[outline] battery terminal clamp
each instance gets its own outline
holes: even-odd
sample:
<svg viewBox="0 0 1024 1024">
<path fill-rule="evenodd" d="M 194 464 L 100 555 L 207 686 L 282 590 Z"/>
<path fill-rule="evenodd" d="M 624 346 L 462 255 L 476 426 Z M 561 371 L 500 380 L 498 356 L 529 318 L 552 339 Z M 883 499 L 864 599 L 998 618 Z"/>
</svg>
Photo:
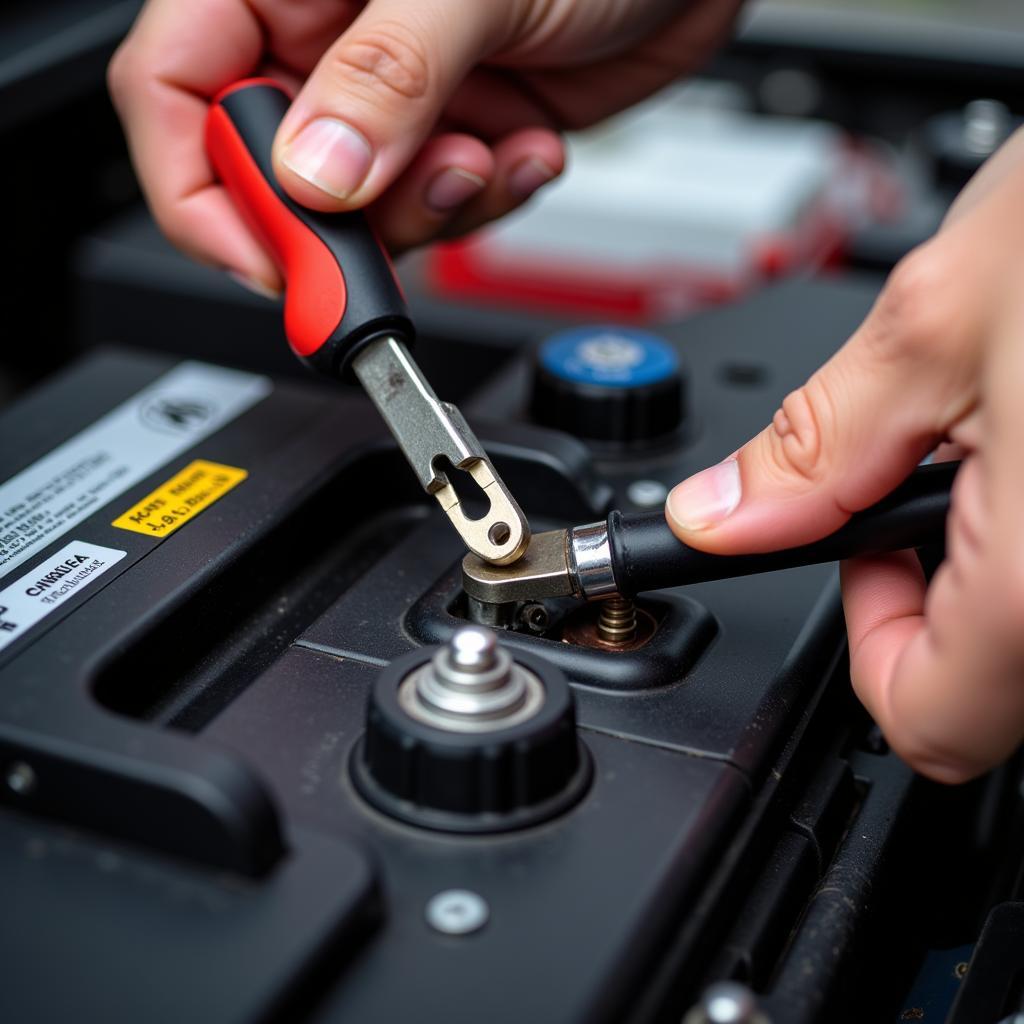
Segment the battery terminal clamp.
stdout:
<svg viewBox="0 0 1024 1024">
<path fill-rule="evenodd" d="M 953 481 L 960 462 L 921 466 L 887 497 L 851 517 L 845 525 L 829 536 L 809 544 L 779 551 L 730 556 L 708 554 L 685 545 L 674 536 L 661 512 L 627 514 L 613 510 L 606 521 L 537 534 L 515 566 L 488 565 L 470 553 L 462 562 L 463 588 L 479 620 L 501 621 L 494 608 L 550 598 L 575 597 L 586 601 L 616 596 L 631 597 L 644 592 L 783 569 L 943 543 Z"/>
<path fill-rule="evenodd" d="M 360 211 L 326 214 L 300 207 L 283 191 L 272 172 L 271 153 L 275 133 L 291 101 L 286 91 L 271 79 L 243 80 L 220 93 L 212 102 L 206 124 L 206 148 L 216 172 L 246 220 L 274 258 L 286 280 L 285 329 L 292 350 L 306 364 L 327 376 L 358 379 L 376 406 L 427 493 L 434 496 L 470 551 L 486 563 L 507 565 L 521 557 L 530 541 L 529 523 L 461 414 L 453 405 L 440 401 L 410 355 L 414 330 L 387 255 Z M 490 503 L 483 518 L 470 518 L 445 471 L 448 465 L 468 473 Z"/>
</svg>

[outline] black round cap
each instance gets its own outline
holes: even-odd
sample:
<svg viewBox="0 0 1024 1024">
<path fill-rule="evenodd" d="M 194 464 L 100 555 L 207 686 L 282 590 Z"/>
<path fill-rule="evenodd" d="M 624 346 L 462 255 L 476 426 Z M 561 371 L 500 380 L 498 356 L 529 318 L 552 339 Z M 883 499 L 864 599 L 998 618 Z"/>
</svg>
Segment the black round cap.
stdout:
<svg viewBox="0 0 1024 1024">
<path fill-rule="evenodd" d="M 412 673 L 430 661 L 439 648 L 426 647 L 401 657 L 381 670 L 368 701 L 366 731 L 354 749 L 350 768 L 356 788 L 369 803 L 390 816 L 424 827 L 457 832 L 492 832 L 520 828 L 550 818 L 573 804 L 584 792 L 591 776 L 590 754 L 576 736 L 574 698 L 562 672 L 539 658 L 516 652 L 514 661 L 538 677 L 544 687 L 544 702 L 533 716 L 517 724 L 480 733 L 451 731 L 412 717 L 399 702 L 399 686 Z"/>
<path fill-rule="evenodd" d="M 608 324 L 571 328 L 547 338 L 537 349 L 530 412 L 537 422 L 587 440 L 628 447 L 670 438 L 679 428 L 685 416 L 683 373 L 677 349 L 658 335 L 635 328 Z"/>
</svg>

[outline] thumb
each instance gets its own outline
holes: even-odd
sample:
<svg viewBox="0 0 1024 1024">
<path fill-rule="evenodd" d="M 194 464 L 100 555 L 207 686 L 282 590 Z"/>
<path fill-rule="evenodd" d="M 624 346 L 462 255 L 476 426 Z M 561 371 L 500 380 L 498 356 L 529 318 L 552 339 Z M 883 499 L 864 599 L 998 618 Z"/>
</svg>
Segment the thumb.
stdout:
<svg viewBox="0 0 1024 1024">
<path fill-rule="evenodd" d="M 459 3 L 454 0 L 372 0 L 348 29 L 326 51 L 295 100 L 278 131 L 274 148 L 274 169 L 281 184 L 296 201 L 315 209 L 330 211 L 360 207 L 374 200 L 405 168 L 433 128 L 452 92 L 470 69 L 499 43 L 499 14 L 507 5 L 487 3 Z"/>
<path fill-rule="evenodd" d="M 767 428 L 727 460 L 682 482 L 668 496 L 665 515 L 674 533 L 689 546 L 724 554 L 770 551 L 812 541 L 836 531 L 853 513 L 874 504 L 900 483 L 975 402 L 976 348 L 959 335 L 957 325 L 965 319 L 953 315 L 963 296 L 954 294 L 943 253 L 925 248 L 911 255 L 894 272 L 867 319 L 844 347 L 803 386 L 789 395 Z"/>
</svg>

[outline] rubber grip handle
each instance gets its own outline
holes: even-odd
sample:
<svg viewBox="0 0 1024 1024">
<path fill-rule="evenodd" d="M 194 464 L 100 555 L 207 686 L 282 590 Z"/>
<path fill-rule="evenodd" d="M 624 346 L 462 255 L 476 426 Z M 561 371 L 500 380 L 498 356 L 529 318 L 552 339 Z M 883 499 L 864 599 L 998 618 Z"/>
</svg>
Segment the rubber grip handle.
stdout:
<svg viewBox="0 0 1024 1024">
<path fill-rule="evenodd" d="M 607 520 L 612 567 L 619 592 L 627 597 L 643 592 L 794 567 L 835 561 L 858 555 L 871 555 L 943 542 L 951 487 L 960 462 L 949 462 L 920 467 L 887 497 L 865 510 L 854 514 L 844 526 L 829 536 L 806 545 L 769 553 L 723 556 L 698 551 L 680 542 L 669 528 L 662 512 L 628 514 L 613 510 Z"/>
<path fill-rule="evenodd" d="M 285 331 L 294 353 L 323 374 L 349 376 L 352 358 L 366 343 L 386 333 L 410 345 L 413 339 L 413 327 L 387 255 L 361 212 L 321 213 L 300 206 L 282 190 L 272 170 L 271 151 L 276 131 L 291 101 L 282 86 L 268 79 L 251 79 L 234 84 L 215 97 L 208 112 L 205 137 L 207 151 L 216 172 L 249 225 L 273 256 L 286 281 Z"/>
</svg>

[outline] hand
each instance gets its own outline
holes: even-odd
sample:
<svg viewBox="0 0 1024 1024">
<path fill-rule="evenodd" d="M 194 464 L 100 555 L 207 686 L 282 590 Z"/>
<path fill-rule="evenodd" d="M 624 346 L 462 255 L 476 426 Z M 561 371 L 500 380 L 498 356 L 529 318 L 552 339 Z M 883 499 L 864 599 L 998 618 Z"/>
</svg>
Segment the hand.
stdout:
<svg viewBox="0 0 1024 1024">
<path fill-rule="evenodd" d="M 897 753 L 920 772 L 948 783 L 972 778 L 1010 756 L 1024 736 L 1024 226 L 1024 134 L 1019 132 L 986 164 L 955 203 L 938 234 L 897 266 L 868 317 L 844 347 L 801 388 L 787 397 L 770 426 L 726 461 L 677 485 L 665 507 L 672 530 L 688 544 L 720 554 L 770 550 L 821 538 L 890 491 L 940 442 L 939 458 L 963 453 L 947 529 L 947 556 L 928 589 L 913 552 L 853 560 L 842 567 L 842 581 L 854 687 Z"/>
<path fill-rule="evenodd" d="M 280 291 L 280 275 L 216 181 L 203 149 L 203 126 L 209 99 L 229 83 L 251 75 L 270 75 L 298 93 L 275 138 L 274 171 L 295 201 L 324 212 L 373 205 L 370 213 L 383 240 L 395 250 L 417 245 L 440 233 L 464 233 L 514 208 L 563 169 L 564 153 L 559 130 L 586 126 L 637 101 L 697 66 L 726 34 L 743 0 L 452 0 L 193 0 L 150 0 L 109 68 L 109 86 L 126 131 L 138 176 L 158 223 L 173 242 L 200 260 L 224 268 L 259 291 Z"/>
</svg>

